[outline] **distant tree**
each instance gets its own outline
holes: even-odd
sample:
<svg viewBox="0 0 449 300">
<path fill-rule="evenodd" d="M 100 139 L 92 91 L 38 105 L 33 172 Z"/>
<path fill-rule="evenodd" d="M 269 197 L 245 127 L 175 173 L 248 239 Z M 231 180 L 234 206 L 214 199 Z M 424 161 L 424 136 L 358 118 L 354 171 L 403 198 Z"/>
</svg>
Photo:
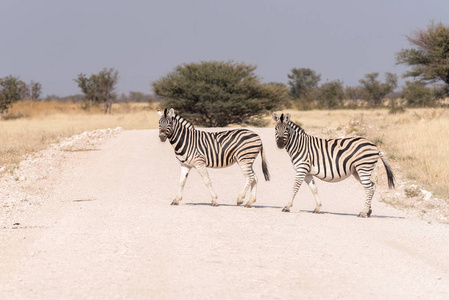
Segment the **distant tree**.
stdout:
<svg viewBox="0 0 449 300">
<path fill-rule="evenodd" d="M 317 89 L 318 83 L 321 79 L 321 75 L 312 70 L 308 68 L 293 68 L 288 76 L 289 79 L 288 84 L 290 87 L 290 94 L 293 99 L 308 98 L 313 90 Z"/>
<path fill-rule="evenodd" d="M 206 62 L 185 64 L 177 66 L 174 71 L 152 83 L 154 94 L 163 98 L 162 106 L 173 107 L 178 112 L 193 122 L 203 126 L 225 126 L 231 123 L 238 123 L 247 122 L 262 115 L 271 110 L 280 108 L 284 103 L 285 88 L 277 84 L 261 84 L 260 80 L 254 72 L 257 67 L 241 63 L 214 61 L 204 61 Z"/>
<path fill-rule="evenodd" d="M 145 94 L 141 92 L 130 91 L 128 99 L 132 102 L 145 102 Z"/>
<path fill-rule="evenodd" d="M 433 106 L 436 104 L 435 98 L 432 92 L 432 89 L 426 86 L 426 84 L 421 81 L 406 81 L 406 85 L 403 89 L 401 95 L 407 102 L 408 106 L 416 107 L 420 107 Z"/>
<path fill-rule="evenodd" d="M 113 100 L 116 98 L 115 87 L 118 80 L 118 71 L 112 68 L 108 69 L 105 68 L 98 74 L 97 79 L 97 84 L 99 85 L 99 89 L 101 97 L 104 103 L 105 113 L 109 112 L 109 115 L 111 112 Z"/>
<path fill-rule="evenodd" d="M 161 97 L 160 97 L 156 95 L 151 94 L 149 95 L 148 96 L 148 103 L 151 103 L 149 104 L 157 102 L 159 103 L 162 101 Z"/>
<path fill-rule="evenodd" d="M 19 93 L 20 95 L 20 99 L 26 99 L 30 98 L 30 90 L 28 85 L 24 82 L 20 80 L 17 84 Z"/>
<path fill-rule="evenodd" d="M 30 95 L 31 99 L 36 100 L 38 100 L 41 94 L 41 89 L 42 87 L 40 83 L 38 82 L 31 81 L 28 88 Z"/>
<path fill-rule="evenodd" d="M 364 79 L 359 80 L 365 90 L 367 94 L 368 100 L 371 106 L 379 106 L 382 102 L 386 95 L 392 92 L 397 86 L 397 76 L 392 73 L 385 73 L 385 83 L 381 83 L 377 78 L 380 73 L 374 73 L 366 74 Z"/>
<path fill-rule="evenodd" d="M 99 99 L 98 94 L 96 90 L 97 87 L 95 81 L 96 83 L 96 75 L 92 75 L 88 78 L 85 74 L 81 73 L 82 74 L 79 74 L 77 79 L 73 80 L 78 83 L 78 87 L 80 88 L 82 92 L 85 96 L 85 99 L 89 102 L 91 107 L 92 106 L 98 103 Z"/>
<path fill-rule="evenodd" d="M 407 36 L 408 41 L 416 48 L 408 49 L 403 49 L 397 53 L 396 60 L 398 64 L 404 64 L 413 67 L 411 71 L 405 73 L 403 77 L 414 77 L 425 83 L 433 83 L 441 80 L 448 87 L 442 90 L 447 92 L 444 96 L 449 96 L 449 27 L 444 25 L 440 22 L 436 23 L 432 21 L 425 29 L 414 31 L 411 36 Z"/>
<path fill-rule="evenodd" d="M 345 97 L 347 100 L 351 100 L 353 106 L 357 106 L 359 100 L 367 100 L 368 96 L 366 91 L 364 87 L 360 86 L 347 86 L 344 91 L 345 93 Z"/>
<path fill-rule="evenodd" d="M 111 113 L 112 105 L 113 101 L 116 97 L 115 90 L 115 86 L 118 80 L 118 71 L 113 68 L 105 68 L 97 74 L 93 74 L 89 77 L 82 73 L 78 75 L 78 78 L 73 80 L 78 83 L 78 85 L 88 101 L 90 101 L 91 105 L 103 102 L 104 104 L 104 113 Z"/>
<path fill-rule="evenodd" d="M 45 101 L 51 101 L 53 100 L 61 102 L 71 102 L 75 103 L 85 101 L 86 99 L 85 95 L 81 94 L 70 95 L 62 97 L 59 96 L 54 94 L 52 94 L 46 96 Z"/>
<path fill-rule="evenodd" d="M 126 103 L 130 102 L 145 103 L 143 102 L 151 103 L 155 101 L 155 97 L 153 95 L 149 94 L 141 93 L 143 92 L 130 91 L 129 94 L 122 93 L 118 98 L 118 102 Z"/>
<path fill-rule="evenodd" d="M 342 106 L 345 94 L 344 93 L 343 82 L 337 80 L 327 82 L 321 85 L 318 90 L 318 99 L 321 107 L 327 109 L 332 109 L 337 107 Z"/>
<path fill-rule="evenodd" d="M 26 84 L 17 77 L 10 75 L 0 79 L 0 120 L 3 115 L 7 113 L 8 109 L 12 106 L 13 103 L 21 99 L 22 99 L 23 89 L 24 84 L 26 87 Z"/>
</svg>

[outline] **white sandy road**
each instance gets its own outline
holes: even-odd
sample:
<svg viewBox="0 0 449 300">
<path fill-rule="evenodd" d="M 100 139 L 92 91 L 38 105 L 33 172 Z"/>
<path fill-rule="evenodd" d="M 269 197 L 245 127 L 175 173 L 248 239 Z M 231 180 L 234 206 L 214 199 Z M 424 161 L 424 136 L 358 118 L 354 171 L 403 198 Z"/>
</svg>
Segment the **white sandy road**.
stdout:
<svg viewBox="0 0 449 300">
<path fill-rule="evenodd" d="M 262 137 L 272 178 L 270 182 L 263 181 L 260 157 L 254 163 L 259 179 L 258 197 L 254 208 L 235 207 L 236 198 L 245 181 L 238 166 L 209 171 L 221 206 L 209 207 L 210 195 L 197 172 L 192 170 L 186 185 L 183 201 L 180 206 L 169 206 L 176 193 L 180 169 L 169 143 L 160 143 L 157 130 L 127 131 L 108 141 L 97 151 L 67 153 L 62 168 L 55 168 L 58 179 L 45 201 L 30 214 L 25 212 L 11 216 L 8 225 L 0 229 L 0 299 L 334 299 L 449 299 L 449 229 L 447 225 L 431 224 L 409 216 L 374 199 L 372 217 L 368 219 L 356 218 L 364 203 L 364 189 L 353 179 L 334 184 L 316 181 L 323 204 L 321 215 L 313 214 L 314 200 L 306 184 L 301 188 L 291 213 L 280 212 L 290 196 L 294 173 L 286 151 L 275 148 L 273 129 L 255 129 Z M 386 185 L 386 177 L 378 179 Z"/>
</svg>

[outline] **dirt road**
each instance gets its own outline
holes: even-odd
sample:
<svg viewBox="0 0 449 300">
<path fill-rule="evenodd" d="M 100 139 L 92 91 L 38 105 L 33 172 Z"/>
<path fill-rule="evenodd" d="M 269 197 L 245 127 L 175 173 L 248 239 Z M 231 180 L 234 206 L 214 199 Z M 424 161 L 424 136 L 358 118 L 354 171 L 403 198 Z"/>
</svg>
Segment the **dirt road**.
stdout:
<svg viewBox="0 0 449 300">
<path fill-rule="evenodd" d="M 314 202 L 312 194 L 306 185 L 301 188 L 290 214 L 280 212 L 290 195 L 294 174 L 287 153 L 275 147 L 273 129 L 256 129 L 264 143 L 272 181 L 264 182 L 259 157 L 254 164 L 260 181 L 256 206 L 250 209 L 235 206 L 236 198 L 245 181 L 238 166 L 209 171 L 221 206 L 211 208 L 209 193 L 195 169 L 190 174 L 180 207 L 169 205 L 176 194 L 180 169 L 170 144 L 159 142 L 157 130 L 125 131 L 106 142 L 95 151 L 80 151 L 68 152 L 60 168 L 54 168 L 56 180 L 51 188 L 42 191 L 44 201 L 36 207 L 9 216 L 4 227 L 0 229 L 0 299 L 343 299 L 449 299 L 449 226 L 438 224 L 430 224 L 387 206 L 374 197 L 372 217 L 368 219 L 356 218 L 364 203 L 364 189 L 353 179 L 334 184 L 317 182 L 323 205 L 321 215 L 313 214 Z M 386 177 L 380 177 L 379 182 L 386 185 Z"/>
</svg>

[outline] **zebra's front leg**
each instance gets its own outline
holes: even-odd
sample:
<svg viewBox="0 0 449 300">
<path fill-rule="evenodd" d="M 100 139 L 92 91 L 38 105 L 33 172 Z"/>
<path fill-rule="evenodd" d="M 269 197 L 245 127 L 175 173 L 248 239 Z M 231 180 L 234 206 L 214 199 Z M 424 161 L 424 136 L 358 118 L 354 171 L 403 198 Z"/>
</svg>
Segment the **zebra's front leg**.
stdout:
<svg viewBox="0 0 449 300">
<path fill-rule="evenodd" d="M 191 169 L 191 167 L 183 165 L 181 165 L 181 169 L 180 184 L 177 196 L 176 197 L 172 202 L 171 205 L 179 205 L 179 202 L 182 200 L 183 196 L 183 190 L 188 176 Z"/>
<path fill-rule="evenodd" d="M 293 193 L 292 191 L 291 199 L 288 203 L 283 209 L 282 211 L 285 212 L 290 212 L 291 207 L 293 206 L 293 202 L 296 195 L 307 173 L 307 171 L 305 171 L 303 167 L 299 167 L 296 171 L 295 180 L 293 188 Z"/>
<path fill-rule="evenodd" d="M 322 205 L 318 195 L 318 190 L 316 186 L 312 174 L 311 176 L 310 174 L 305 176 L 305 181 L 308 185 L 313 194 L 314 198 L 315 198 L 316 206 L 313 212 L 316 213 L 320 213 L 320 209 Z"/>
<path fill-rule="evenodd" d="M 211 194 L 211 204 L 212 206 L 216 206 L 218 205 L 217 201 L 218 197 L 214 191 L 212 187 L 212 185 L 211 180 L 206 168 L 205 164 L 200 164 L 196 166 L 195 166 L 203 180 L 203 181 L 208 188 Z"/>
</svg>

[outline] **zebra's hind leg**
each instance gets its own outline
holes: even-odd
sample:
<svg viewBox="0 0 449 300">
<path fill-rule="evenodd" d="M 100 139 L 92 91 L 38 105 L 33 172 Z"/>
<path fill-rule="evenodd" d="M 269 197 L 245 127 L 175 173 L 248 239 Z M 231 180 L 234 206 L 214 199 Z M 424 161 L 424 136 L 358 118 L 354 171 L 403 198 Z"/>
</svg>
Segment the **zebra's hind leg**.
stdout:
<svg viewBox="0 0 449 300">
<path fill-rule="evenodd" d="M 320 213 L 320 209 L 322 205 L 318 195 L 318 190 L 316 186 L 312 175 L 306 175 L 305 180 L 313 194 L 316 204 L 316 206 L 313 212 L 314 213 Z"/>
<path fill-rule="evenodd" d="M 186 166 L 182 165 L 181 167 L 180 184 L 177 196 L 176 197 L 172 202 L 171 205 L 179 205 L 179 203 L 182 199 L 183 195 L 183 190 L 188 176 L 191 169 L 191 167 Z"/>
<path fill-rule="evenodd" d="M 236 203 L 238 207 L 239 206 L 242 204 L 243 204 L 245 196 L 246 196 L 247 191 L 251 184 L 250 179 L 248 178 L 246 178 L 245 183 L 245 185 L 241 193 L 238 195 Z"/>
<path fill-rule="evenodd" d="M 366 197 L 364 209 L 359 213 L 358 217 L 362 217 L 365 218 L 370 217 L 371 213 L 372 213 L 371 204 L 375 189 L 375 185 L 374 182 L 372 182 L 370 178 L 371 172 L 365 173 L 361 170 L 357 170 L 357 174 L 354 174 L 354 177 L 359 180 L 359 181 L 365 189 Z"/>
<path fill-rule="evenodd" d="M 218 197 L 212 187 L 212 185 L 211 180 L 206 167 L 204 164 L 200 164 L 196 166 L 195 166 L 203 180 L 203 181 L 208 188 L 211 194 L 211 205 L 214 206 L 218 206 L 218 205 L 217 201 Z"/>
<path fill-rule="evenodd" d="M 361 217 L 365 218 L 370 217 L 370 216 L 372 212 L 371 206 L 371 202 L 373 197 L 375 188 L 375 184 L 370 180 L 369 179 L 369 184 L 363 185 L 365 189 L 366 197 L 365 205 L 364 209 L 360 212 L 358 216 Z"/>
<path fill-rule="evenodd" d="M 243 204 L 244 200 L 245 197 L 248 190 L 252 185 L 253 179 L 254 181 L 255 175 L 254 171 L 252 168 L 252 163 L 254 162 L 254 158 L 252 161 L 248 162 L 242 161 L 238 162 L 239 165 L 246 180 L 245 179 L 245 184 L 242 190 L 238 196 L 237 199 L 237 205 L 239 205 Z M 252 201 L 251 197 L 250 199 L 245 205 L 245 207 L 251 207 L 251 199 Z"/>
<path fill-rule="evenodd" d="M 245 205 L 245 207 L 250 208 L 251 208 L 253 203 L 256 202 L 256 198 L 257 184 L 258 180 L 256 175 L 254 172 L 254 177 L 251 183 L 250 199 L 248 201 Z"/>
</svg>

